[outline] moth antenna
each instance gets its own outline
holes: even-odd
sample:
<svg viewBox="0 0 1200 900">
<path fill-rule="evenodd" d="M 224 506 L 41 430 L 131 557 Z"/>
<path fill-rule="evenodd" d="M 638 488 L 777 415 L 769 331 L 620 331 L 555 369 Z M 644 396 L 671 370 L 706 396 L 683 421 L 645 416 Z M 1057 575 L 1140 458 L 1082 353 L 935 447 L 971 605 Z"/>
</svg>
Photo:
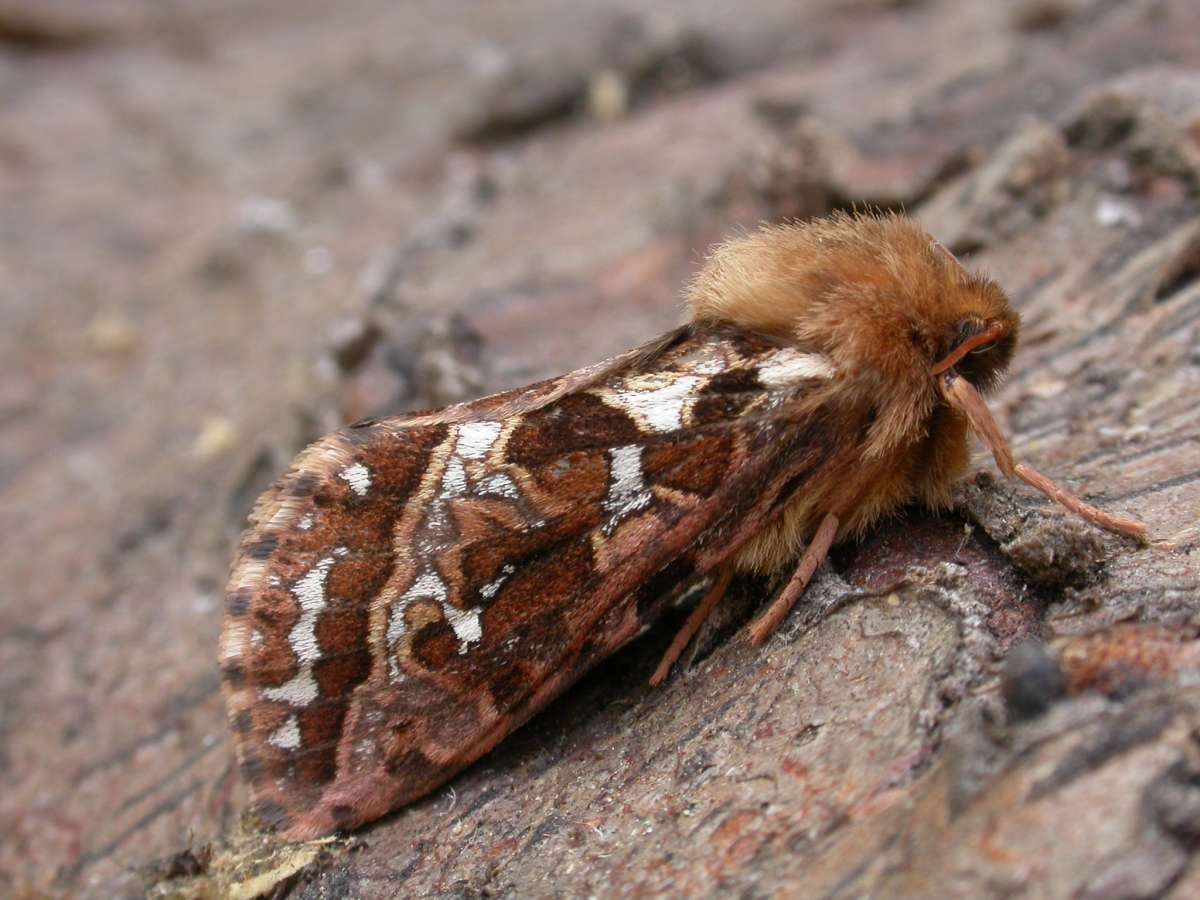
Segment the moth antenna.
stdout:
<svg viewBox="0 0 1200 900">
<path fill-rule="evenodd" d="M 942 390 L 948 402 L 966 416 L 972 428 L 991 451 L 998 467 L 1008 477 L 1016 477 L 1033 487 L 1044 495 L 1087 521 L 1107 530 L 1132 538 L 1141 544 L 1147 543 L 1147 526 L 1139 521 L 1105 512 L 1087 503 L 1035 469 L 1016 461 L 1010 446 L 980 394 L 966 379 L 950 373 L 942 382 Z"/>
</svg>

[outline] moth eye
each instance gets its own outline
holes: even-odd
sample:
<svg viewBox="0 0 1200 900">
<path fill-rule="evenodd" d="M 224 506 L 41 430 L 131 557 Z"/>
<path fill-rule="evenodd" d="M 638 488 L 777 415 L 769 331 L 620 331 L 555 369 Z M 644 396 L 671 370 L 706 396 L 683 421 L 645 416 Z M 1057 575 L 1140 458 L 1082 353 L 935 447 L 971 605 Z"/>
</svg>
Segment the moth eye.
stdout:
<svg viewBox="0 0 1200 900">
<path fill-rule="evenodd" d="M 983 321 L 973 318 L 959 320 L 955 326 L 955 332 L 952 343 L 957 346 L 977 336 L 985 330 L 986 325 Z"/>
<path fill-rule="evenodd" d="M 1003 334 L 1003 326 L 999 321 L 988 322 L 972 319 L 967 319 L 957 322 L 948 347 L 941 359 L 934 364 L 931 370 L 935 375 L 948 370 L 954 366 L 968 362 L 971 357 L 986 354 L 1000 344 Z M 975 378 L 987 378 L 987 372 L 979 371 L 979 367 L 988 365 L 986 361 L 971 362 L 970 372 L 963 372 L 970 378 L 973 372 Z"/>
</svg>

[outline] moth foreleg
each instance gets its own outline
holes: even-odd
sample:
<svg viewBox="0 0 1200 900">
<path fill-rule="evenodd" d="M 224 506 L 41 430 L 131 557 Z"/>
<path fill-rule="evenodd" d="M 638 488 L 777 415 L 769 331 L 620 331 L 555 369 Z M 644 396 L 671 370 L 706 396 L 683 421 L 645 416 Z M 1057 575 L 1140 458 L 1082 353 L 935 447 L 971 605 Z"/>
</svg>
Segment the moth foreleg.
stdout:
<svg viewBox="0 0 1200 900">
<path fill-rule="evenodd" d="M 839 523 L 838 517 L 830 512 L 824 517 L 806 550 L 792 578 L 763 615 L 749 626 L 749 634 L 754 645 L 761 645 L 779 625 L 804 591 L 816 570 L 825 559 L 836 535 Z"/>
<path fill-rule="evenodd" d="M 655 687 L 663 682 L 674 663 L 678 660 L 691 640 L 726 593 L 733 574 L 733 567 L 727 564 L 717 575 L 712 585 L 701 601 L 692 612 L 664 654 L 656 669 L 649 680 L 650 686 Z"/>
</svg>

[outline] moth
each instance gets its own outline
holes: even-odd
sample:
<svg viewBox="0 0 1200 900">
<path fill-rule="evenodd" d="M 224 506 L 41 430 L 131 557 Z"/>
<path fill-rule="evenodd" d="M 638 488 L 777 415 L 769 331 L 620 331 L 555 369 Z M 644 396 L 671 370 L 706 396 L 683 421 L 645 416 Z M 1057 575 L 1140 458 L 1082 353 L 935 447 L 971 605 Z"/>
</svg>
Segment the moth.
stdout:
<svg viewBox="0 0 1200 900">
<path fill-rule="evenodd" d="M 980 396 L 996 386 L 1015 349 L 1020 321 L 997 283 L 969 272 L 911 220 L 893 215 L 838 215 L 809 223 L 768 227 L 717 248 L 689 288 L 689 322 L 619 357 L 540 383 L 436 411 L 358 422 L 309 446 L 254 507 L 229 580 L 220 655 L 231 730 L 244 779 L 259 815 L 294 840 L 360 826 L 430 792 L 487 752 L 600 660 L 635 637 L 686 592 L 705 592 L 651 679 L 660 682 L 737 573 L 795 571 L 748 633 L 756 644 L 765 640 L 788 612 L 833 544 L 855 536 L 904 504 L 948 508 L 952 483 L 968 468 L 970 430 L 991 446 L 997 465 L 1097 525 L 1143 541 L 1144 525 L 1093 508 L 1016 460 Z"/>
</svg>

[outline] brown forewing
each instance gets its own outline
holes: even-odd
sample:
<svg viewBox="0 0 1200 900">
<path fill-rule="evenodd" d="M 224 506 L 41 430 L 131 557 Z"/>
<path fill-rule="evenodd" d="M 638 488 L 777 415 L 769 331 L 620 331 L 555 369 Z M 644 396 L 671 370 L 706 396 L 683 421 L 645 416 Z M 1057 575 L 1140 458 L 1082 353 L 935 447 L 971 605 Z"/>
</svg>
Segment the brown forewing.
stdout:
<svg viewBox="0 0 1200 900">
<path fill-rule="evenodd" d="M 497 743 L 598 660 L 637 634 L 660 610 L 672 591 L 714 568 L 775 514 L 820 466 L 832 465 L 841 448 L 837 434 L 813 426 L 829 386 L 818 378 L 766 385 L 759 374 L 785 351 L 766 339 L 743 333 L 684 329 L 618 360 L 527 389 L 421 416 L 383 420 L 334 434 L 308 449 L 256 508 L 230 582 L 222 654 L 230 716 L 243 772 L 262 815 L 299 838 L 365 822 L 430 791 Z"/>
</svg>

